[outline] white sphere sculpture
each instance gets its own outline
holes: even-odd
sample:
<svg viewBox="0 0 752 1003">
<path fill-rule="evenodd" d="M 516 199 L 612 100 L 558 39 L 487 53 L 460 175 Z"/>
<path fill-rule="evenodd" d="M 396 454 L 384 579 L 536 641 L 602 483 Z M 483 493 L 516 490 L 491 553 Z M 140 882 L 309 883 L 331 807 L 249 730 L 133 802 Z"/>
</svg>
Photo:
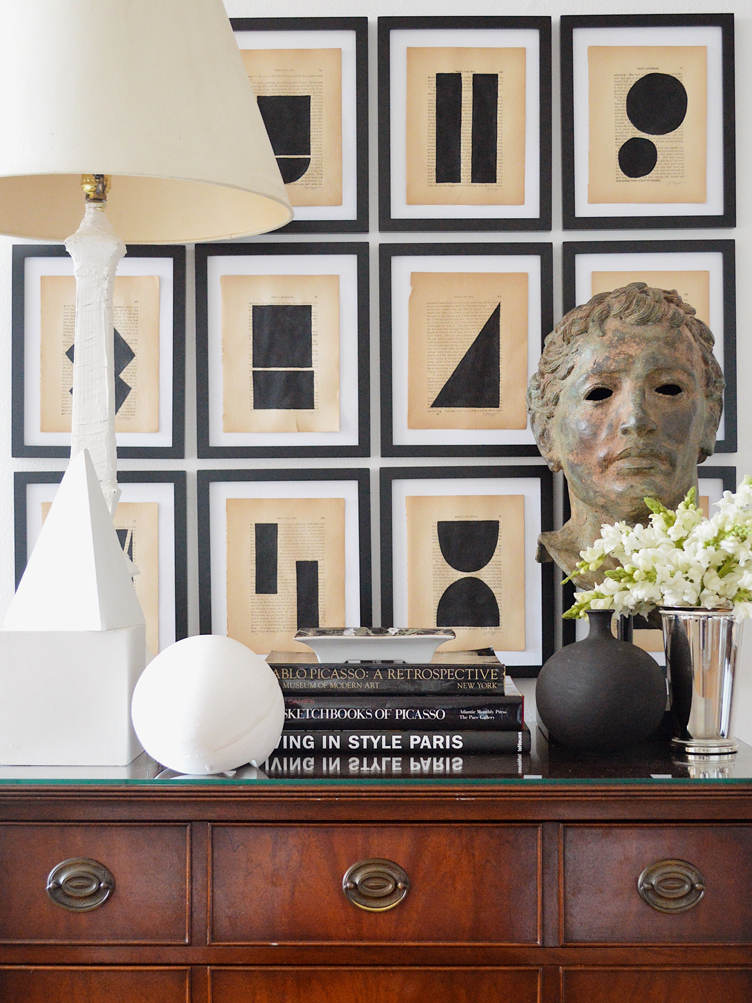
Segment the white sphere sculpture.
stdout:
<svg viewBox="0 0 752 1003">
<path fill-rule="evenodd" d="M 283 695 L 273 671 L 263 659 L 237 640 L 217 635 L 201 635 L 184 639 L 169 646 L 150 662 L 135 687 L 132 703 L 132 717 L 135 730 L 146 751 L 161 764 L 178 772 L 197 775 L 225 772 L 251 762 L 260 765 L 278 744 L 284 722 Z"/>
</svg>

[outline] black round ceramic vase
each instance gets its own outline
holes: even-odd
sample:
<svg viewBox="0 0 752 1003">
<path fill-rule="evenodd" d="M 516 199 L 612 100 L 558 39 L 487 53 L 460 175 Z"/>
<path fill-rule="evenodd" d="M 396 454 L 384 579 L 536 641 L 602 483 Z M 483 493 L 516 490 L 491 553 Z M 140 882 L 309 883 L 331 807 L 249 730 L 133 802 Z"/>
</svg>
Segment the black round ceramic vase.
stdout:
<svg viewBox="0 0 752 1003">
<path fill-rule="evenodd" d="M 650 655 L 635 645 L 615 638 L 611 632 L 612 610 L 592 610 L 588 612 L 590 630 L 586 639 L 566 646 L 554 654 L 543 666 L 537 681 L 536 699 L 539 717 L 550 733 L 560 743 L 577 750 L 596 753 L 615 752 L 644 740 L 659 726 L 665 712 L 667 690 L 662 670 Z"/>
</svg>

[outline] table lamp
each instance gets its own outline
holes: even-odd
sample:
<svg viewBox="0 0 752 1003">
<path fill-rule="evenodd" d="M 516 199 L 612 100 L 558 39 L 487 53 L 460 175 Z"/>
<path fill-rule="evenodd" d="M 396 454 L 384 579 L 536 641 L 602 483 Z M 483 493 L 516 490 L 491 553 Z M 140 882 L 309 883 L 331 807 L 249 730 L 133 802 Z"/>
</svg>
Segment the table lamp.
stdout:
<svg viewBox="0 0 752 1003">
<path fill-rule="evenodd" d="M 173 243 L 223 239 L 266 232 L 290 221 L 292 210 L 222 0 L 7 0 L 0 5 L 0 234 L 66 242 L 77 276 L 71 461 L 0 632 L 0 763 L 125 765 L 139 752 L 130 723 L 130 696 L 145 661 L 143 617 L 112 522 L 119 494 L 116 477 L 113 294 L 115 271 L 128 243 Z M 95 712 L 81 719 L 85 706 Z"/>
</svg>

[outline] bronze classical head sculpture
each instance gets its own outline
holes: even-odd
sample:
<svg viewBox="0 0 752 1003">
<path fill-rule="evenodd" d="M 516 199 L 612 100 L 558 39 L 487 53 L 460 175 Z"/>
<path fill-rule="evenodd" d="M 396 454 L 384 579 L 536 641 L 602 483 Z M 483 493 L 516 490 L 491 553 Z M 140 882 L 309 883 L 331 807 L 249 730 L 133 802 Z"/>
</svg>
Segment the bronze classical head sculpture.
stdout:
<svg viewBox="0 0 752 1003">
<path fill-rule="evenodd" d="M 723 375 L 713 354 L 714 336 L 675 291 L 663 291 L 639 282 L 598 296 L 570 311 L 547 337 L 538 369 L 529 382 L 527 401 L 532 428 L 540 450 L 552 470 L 563 470 L 570 491 L 571 517 L 561 530 L 540 535 L 539 561 L 553 560 L 570 575 L 581 551 L 600 535 L 600 525 L 622 520 L 632 523 L 646 520 L 649 514 L 643 498 L 654 497 L 673 509 L 697 481 L 696 465 L 712 454 L 722 409 Z"/>
</svg>

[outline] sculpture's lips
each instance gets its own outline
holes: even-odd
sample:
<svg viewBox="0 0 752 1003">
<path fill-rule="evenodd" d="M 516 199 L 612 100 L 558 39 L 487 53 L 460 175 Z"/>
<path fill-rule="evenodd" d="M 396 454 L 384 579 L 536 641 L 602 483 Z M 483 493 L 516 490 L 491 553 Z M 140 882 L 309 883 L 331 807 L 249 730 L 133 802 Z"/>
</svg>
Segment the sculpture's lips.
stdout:
<svg viewBox="0 0 752 1003">
<path fill-rule="evenodd" d="M 638 468 L 651 468 L 656 466 L 658 462 L 667 462 L 667 456 L 663 451 L 647 447 L 627 447 L 617 454 L 612 462 L 619 462 L 626 466 Z"/>
</svg>

